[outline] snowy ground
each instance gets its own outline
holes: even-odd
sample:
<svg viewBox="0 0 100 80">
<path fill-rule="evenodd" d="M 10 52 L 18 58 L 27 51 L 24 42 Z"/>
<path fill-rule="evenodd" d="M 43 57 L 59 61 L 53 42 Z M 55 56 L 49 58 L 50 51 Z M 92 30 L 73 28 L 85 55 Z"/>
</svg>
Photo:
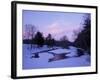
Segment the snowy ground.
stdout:
<svg viewBox="0 0 100 80">
<path fill-rule="evenodd" d="M 77 51 L 75 47 L 71 46 L 70 47 L 69 49 L 63 49 L 58 47 L 54 47 L 52 48 L 56 50 L 53 50 L 46 52 L 39 53 L 39 58 L 32 58 L 30 57 L 34 55 L 34 53 L 39 52 L 46 50 L 48 50 L 52 49 L 45 46 L 41 48 L 37 48 L 35 47 L 31 49 L 29 47 L 27 44 L 24 44 L 23 47 L 23 69 L 32 69 L 47 68 L 51 68 L 66 67 L 79 67 L 83 66 L 81 67 L 86 66 L 90 66 L 90 56 L 86 54 L 85 54 L 80 57 L 75 57 L 73 56 L 77 56 Z M 49 59 L 54 57 L 55 56 L 47 52 L 52 52 L 57 54 L 61 54 L 65 52 L 68 53 L 66 52 L 71 52 L 68 54 L 65 55 L 71 57 L 69 58 L 63 59 L 50 62 L 48 62 Z"/>
</svg>

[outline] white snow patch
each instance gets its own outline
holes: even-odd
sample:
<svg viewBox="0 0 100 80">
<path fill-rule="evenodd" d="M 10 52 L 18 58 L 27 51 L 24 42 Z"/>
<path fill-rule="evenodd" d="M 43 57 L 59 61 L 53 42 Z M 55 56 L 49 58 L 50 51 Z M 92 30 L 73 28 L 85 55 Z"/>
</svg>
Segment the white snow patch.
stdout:
<svg viewBox="0 0 100 80">
<path fill-rule="evenodd" d="M 33 56 L 32 52 L 42 51 L 43 50 L 47 50 L 48 48 L 46 46 L 42 48 L 33 48 L 32 50 L 27 48 L 29 46 L 25 44 L 24 46 L 23 44 L 23 59 L 22 57 L 23 61 L 23 69 L 34 69 L 38 68 L 36 69 L 43 68 L 54 68 L 58 67 L 56 68 L 61 67 L 79 67 L 83 66 L 81 67 L 86 66 L 90 66 L 90 56 L 86 54 L 80 57 L 72 57 L 76 55 L 77 55 L 77 49 L 76 48 L 71 46 L 71 47 L 68 48 L 70 49 L 60 49 L 60 48 L 56 50 L 54 50 L 52 51 L 56 53 L 59 52 L 59 53 L 66 52 L 71 52 L 65 56 L 69 56 L 72 58 L 68 58 L 60 60 L 49 62 L 48 61 L 50 58 L 55 57 L 53 55 L 46 52 L 42 53 L 39 54 L 40 57 L 38 58 L 31 58 L 32 54 Z"/>
</svg>

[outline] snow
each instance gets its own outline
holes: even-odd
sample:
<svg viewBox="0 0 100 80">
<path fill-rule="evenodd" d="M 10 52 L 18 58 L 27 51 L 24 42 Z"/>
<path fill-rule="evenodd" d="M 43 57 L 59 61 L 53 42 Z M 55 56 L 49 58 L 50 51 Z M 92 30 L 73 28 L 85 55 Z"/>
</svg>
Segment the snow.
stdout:
<svg viewBox="0 0 100 80">
<path fill-rule="evenodd" d="M 32 52 L 30 53 L 34 53 L 46 50 L 54 49 L 55 48 L 60 48 L 58 47 L 51 47 L 51 48 L 46 46 L 46 45 L 42 47 L 37 48 L 36 44 L 35 46 L 34 44 L 32 49 L 31 50 L 30 45 L 26 44 L 24 44 L 24 49 L 25 47 L 26 51 L 28 50 Z"/>
<path fill-rule="evenodd" d="M 69 46 L 70 54 L 66 55 L 72 57 L 74 56 L 77 56 L 77 48 L 72 46 Z"/>
<path fill-rule="evenodd" d="M 56 55 L 57 53 L 60 54 L 63 52 L 67 52 L 65 53 L 69 52 L 71 53 L 65 55 L 70 57 L 69 58 L 58 60 L 50 62 L 48 62 L 50 58 L 52 58 L 55 56 L 47 52 L 45 52 L 39 53 L 39 58 L 32 58 L 32 57 L 34 54 L 34 52 L 37 52 L 45 50 L 52 49 L 47 47 L 48 46 L 44 46 L 41 48 L 37 48 L 35 47 L 31 49 L 28 49 L 28 45 L 26 44 L 24 44 L 23 47 L 23 62 L 22 60 L 23 64 L 22 66 L 24 70 L 25 69 L 34 69 L 47 68 L 51 68 L 66 67 L 79 67 L 83 66 L 81 67 L 86 66 L 90 66 L 90 56 L 86 54 L 83 55 L 79 57 L 73 57 L 77 55 L 77 48 L 72 46 L 71 45 L 68 49 L 64 49 L 55 47 L 52 48 L 57 48 L 56 50 L 48 51 L 50 52 L 54 52 Z"/>
<path fill-rule="evenodd" d="M 48 52 L 52 52 L 58 54 L 65 53 L 69 53 L 71 51 L 67 49 L 55 49 L 57 50 L 50 51 Z"/>
</svg>

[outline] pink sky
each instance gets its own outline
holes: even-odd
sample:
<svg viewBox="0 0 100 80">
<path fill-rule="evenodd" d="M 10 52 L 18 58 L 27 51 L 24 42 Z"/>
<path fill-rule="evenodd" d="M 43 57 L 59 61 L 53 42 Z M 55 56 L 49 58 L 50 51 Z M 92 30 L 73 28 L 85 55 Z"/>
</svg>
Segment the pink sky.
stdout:
<svg viewBox="0 0 100 80">
<path fill-rule="evenodd" d="M 68 40 L 72 42 L 74 42 L 77 37 L 77 36 L 74 36 L 74 31 L 77 31 L 78 34 L 83 28 L 82 28 L 78 25 L 76 27 L 72 27 L 69 25 L 70 27 L 68 27 L 68 25 L 62 25 L 63 24 L 57 23 L 57 22 L 53 23 L 51 25 L 49 25 L 45 28 L 45 32 L 43 32 L 45 37 L 46 37 L 49 33 L 52 34 L 52 35 L 56 40 L 59 40 L 62 36 L 61 34 L 63 34 L 63 36 L 67 36 Z M 68 28 L 62 28 L 62 26 L 64 26 Z M 79 30 L 81 30 L 79 31 Z M 81 28 L 81 29 L 80 28 Z"/>
<path fill-rule="evenodd" d="M 69 13 L 65 12 L 67 13 L 63 12 L 51 12 L 47 11 L 49 12 L 43 11 L 35 11 L 27 10 L 23 10 L 23 33 L 25 33 L 24 35 L 27 36 L 27 35 L 25 32 L 25 25 L 27 24 L 31 24 L 35 26 L 37 30 L 38 31 L 42 32 L 45 38 L 49 33 L 53 36 L 53 39 L 54 37 L 57 41 L 58 40 L 62 37 L 64 36 L 68 36 L 67 37 L 70 42 L 74 42 L 75 41 L 77 37 L 79 32 L 81 32 L 84 28 L 83 29 L 82 25 L 84 21 L 83 16 L 87 15 L 87 13 L 75 13 L 67 12 Z M 77 36 L 74 35 L 75 30 L 77 32 Z"/>
</svg>

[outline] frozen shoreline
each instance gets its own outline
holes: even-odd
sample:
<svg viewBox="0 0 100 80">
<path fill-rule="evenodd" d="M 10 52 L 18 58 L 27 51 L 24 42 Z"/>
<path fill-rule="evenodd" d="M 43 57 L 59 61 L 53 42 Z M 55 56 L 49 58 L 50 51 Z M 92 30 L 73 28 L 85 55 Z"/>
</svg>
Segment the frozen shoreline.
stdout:
<svg viewBox="0 0 100 80">
<path fill-rule="evenodd" d="M 44 47 L 40 49 L 41 48 L 37 49 L 39 48 L 34 48 L 31 50 L 27 48 L 29 46 L 25 44 L 23 46 L 23 69 L 34 69 L 49 68 L 56 68 L 60 67 L 58 68 L 62 67 L 60 68 L 65 67 L 77 67 L 90 66 L 90 61 L 87 60 L 90 59 L 90 56 L 86 54 L 81 56 L 82 57 L 76 57 L 68 58 L 64 59 L 51 62 L 48 62 L 49 59 L 53 57 L 54 57 L 54 56 L 46 52 L 42 53 L 39 54 L 40 57 L 38 58 L 31 58 L 32 54 L 32 52 L 42 51 L 43 50 L 47 50 L 47 48 L 45 45 Z M 68 54 L 66 55 L 68 56 L 73 56 L 77 55 L 77 52 L 75 48 L 73 47 L 74 48 L 69 51 L 72 53 Z M 54 50 L 51 51 L 56 53 L 61 51 L 62 52 L 68 52 L 66 51 L 70 49 L 62 49 L 58 48 L 60 49 Z"/>
</svg>

